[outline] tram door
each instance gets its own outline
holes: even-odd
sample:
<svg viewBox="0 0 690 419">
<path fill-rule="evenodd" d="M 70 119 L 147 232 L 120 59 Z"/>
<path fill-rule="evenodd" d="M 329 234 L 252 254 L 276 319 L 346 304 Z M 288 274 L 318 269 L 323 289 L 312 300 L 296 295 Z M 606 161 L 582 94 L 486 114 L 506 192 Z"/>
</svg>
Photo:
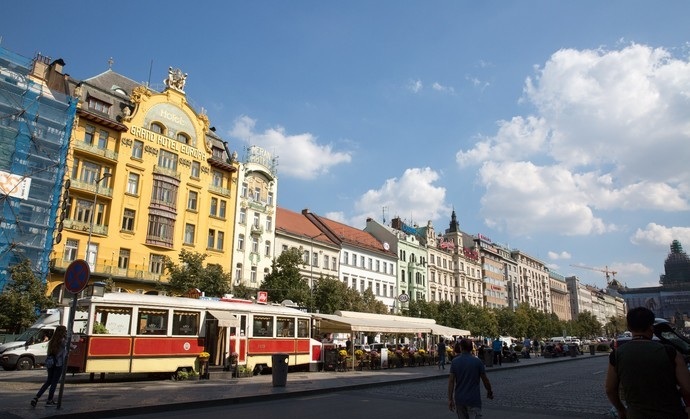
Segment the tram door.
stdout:
<svg viewBox="0 0 690 419">
<path fill-rule="evenodd" d="M 207 316 L 206 321 L 206 328 L 205 351 L 210 354 L 211 365 L 222 365 L 224 360 L 222 350 L 219 352 L 219 331 L 218 320 Z"/>
</svg>

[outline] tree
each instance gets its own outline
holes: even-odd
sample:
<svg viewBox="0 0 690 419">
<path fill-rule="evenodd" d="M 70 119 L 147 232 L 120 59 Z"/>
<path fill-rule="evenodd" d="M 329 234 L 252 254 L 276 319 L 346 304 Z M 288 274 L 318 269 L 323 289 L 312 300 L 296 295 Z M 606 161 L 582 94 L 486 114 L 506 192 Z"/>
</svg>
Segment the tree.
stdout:
<svg viewBox="0 0 690 419">
<path fill-rule="evenodd" d="M 252 288 L 248 287 L 243 284 L 239 284 L 232 287 L 231 293 L 233 297 L 243 299 L 249 299 L 252 297 L 256 297 L 257 289 Z"/>
<path fill-rule="evenodd" d="M 229 292 L 231 277 L 229 273 L 225 273 L 220 265 L 210 264 L 204 267 L 204 261 L 207 255 L 196 252 L 190 252 L 183 248 L 178 257 L 180 262 L 179 266 L 170 259 L 166 257 L 164 265 L 169 275 L 169 280 L 167 285 L 174 293 L 179 295 L 196 288 L 205 293 L 206 296 L 217 297 L 221 297 Z"/>
<path fill-rule="evenodd" d="M 627 329 L 627 321 L 625 317 L 621 316 L 611 316 L 605 326 L 605 331 L 607 336 L 612 336 L 616 337 Z"/>
<path fill-rule="evenodd" d="M 264 280 L 261 285 L 260 289 L 268 292 L 268 296 L 271 301 L 280 302 L 287 299 L 291 300 L 300 306 L 306 306 L 310 300 L 311 292 L 306 280 L 302 278 L 299 266 L 303 264 L 302 255 L 299 249 L 295 248 L 291 248 L 281 253 L 273 262 L 271 272 L 265 276 Z"/>
<path fill-rule="evenodd" d="M 10 279 L 0 296 L 0 327 L 12 333 L 19 333 L 25 328 L 34 323 L 41 311 L 55 306 L 54 301 L 46 295 L 46 285 L 37 278 L 31 269 L 31 262 L 26 259 L 21 262 L 8 268 Z"/>
<path fill-rule="evenodd" d="M 314 289 L 314 309 L 324 314 L 333 314 L 335 311 L 343 309 L 344 299 L 343 297 L 346 295 L 348 288 L 343 282 L 331 277 L 322 277 L 317 282 Z"/>
</svg>

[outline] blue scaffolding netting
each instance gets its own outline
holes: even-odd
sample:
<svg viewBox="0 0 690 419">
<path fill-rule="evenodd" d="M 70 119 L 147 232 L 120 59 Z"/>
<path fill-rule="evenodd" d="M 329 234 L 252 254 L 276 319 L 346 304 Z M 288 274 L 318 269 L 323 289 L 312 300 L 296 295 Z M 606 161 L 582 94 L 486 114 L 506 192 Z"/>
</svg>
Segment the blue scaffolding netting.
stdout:
<svg viewBox="0 0 690 419">
<path fill-rule="evenodd" d="M 76 100 L 59 92 L 52 91 L 41 81 L 31 77 L 34 60 L 48 60 L 40 55 L 30 60 L 0 47 L 0 292 L 9 280 L 7 268 L 26 259 L 31 262 L 32 270 L 44 282 L 49 271 L 50 258 L 55 238 L 59 203 L 66 168 L 65 164 L 72 127 L 76 111 Z"/>
</svg>

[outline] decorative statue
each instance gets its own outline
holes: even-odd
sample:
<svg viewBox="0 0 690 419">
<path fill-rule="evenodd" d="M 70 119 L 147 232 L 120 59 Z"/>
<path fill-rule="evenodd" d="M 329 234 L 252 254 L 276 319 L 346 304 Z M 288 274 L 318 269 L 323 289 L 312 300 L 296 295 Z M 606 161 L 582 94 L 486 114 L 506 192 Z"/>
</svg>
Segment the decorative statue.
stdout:
<svg viewBox="0 0 690 419">
<path fill-rule="evenodd" d="M 179 68 L 175 69 L 169 67 L 168 75 L 167 79 L 164 80 L 164 84 L 168 87 L 178 91 L 183 92 L 188 74 L 183 72 Z"/>
</svg>

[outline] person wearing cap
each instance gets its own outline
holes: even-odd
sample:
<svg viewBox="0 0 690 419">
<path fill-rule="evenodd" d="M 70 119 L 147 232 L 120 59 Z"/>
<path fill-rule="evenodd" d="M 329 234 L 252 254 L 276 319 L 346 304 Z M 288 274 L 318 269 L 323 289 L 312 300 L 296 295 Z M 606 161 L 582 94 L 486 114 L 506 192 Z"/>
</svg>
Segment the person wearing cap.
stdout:
<svg viewBox="0 0 690 419">
<path fill-rule="evenodd" d="M 481 408 L 481 398 L 479 384 L 481 380 L 487 392 L 487 398 L 493 399 L 493 394 L 491 384 L 486 374 L 485 367 L 481 360 L 472 355 L 472 341 L 463 339 L 455 344 L 455 352 L 461 354 L 453 358 L 450 365 L 450 371 L 448 383 L 448 402 L 449 410 L 456 412 L 459 419 L 478 419 L 482 417 Z"/>
</svg>

